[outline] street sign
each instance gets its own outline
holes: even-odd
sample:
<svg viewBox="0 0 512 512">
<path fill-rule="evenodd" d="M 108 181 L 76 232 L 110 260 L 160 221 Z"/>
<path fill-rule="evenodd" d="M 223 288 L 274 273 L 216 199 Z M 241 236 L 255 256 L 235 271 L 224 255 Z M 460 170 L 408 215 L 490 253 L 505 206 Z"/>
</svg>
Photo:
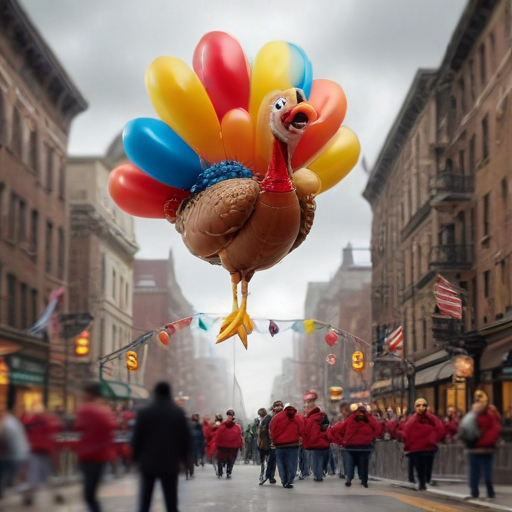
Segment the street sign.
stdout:
<svg viewBox="0 0 512 512">
<path fill-rule="evenodd" d="M 90 325 L 94 318 L 89 313 L 85 312 L 86 313 L 73 313 L 63 314 L 59 315 L 59 323 L 61 327 L 61 333 L 64 338 L 72 338 L 78 335 L 83 331 Z"/>
</svg>

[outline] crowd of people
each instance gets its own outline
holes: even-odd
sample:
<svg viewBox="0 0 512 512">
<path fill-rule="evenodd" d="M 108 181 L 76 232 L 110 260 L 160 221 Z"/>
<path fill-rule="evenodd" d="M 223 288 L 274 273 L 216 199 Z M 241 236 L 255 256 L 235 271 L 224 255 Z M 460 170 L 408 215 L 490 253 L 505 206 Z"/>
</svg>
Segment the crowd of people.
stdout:
<svg viewBox="0 0 512 512">
<path fill-rule="evenodd" d="M 129 470 L 133 461 L 140 473 L 139 512 L 149 512 L 155 481 L 160 480 L 168 512 L 177 510 L 178 475 L 182 470 L 188 479 L 194 477 L 196 467 L 212 464 L 218 479 L 231 479 L 236 460 L 260 464 L 259 484 L 276 484 L 278 477 L 284 489 L 293 489 L 296 478 L 303 480 L 310 477 L 316 482 L 322 482 L 328 473 L 345 479 L 345 486 L 350 487 L 357 476 L 362 486 L 368 487 L 370 457 L 377 439 L 400 441 L 407 459 L 409 481 L 418 485 L 418 490 L 425 490 L 432 479 L 433 462 L 440 442 L 464 442 L 468 451 L 470 488 L 472 497 L 479 497 L 479 475 L 483 474 L 489 499 L 495 496 L 492 478 L 493 454 L 502 429 L 500 415 L 482 390 L 475 392 L 472 409 L 463 417 L 452 407 L 442 420 L 431 412 L 427 400 L 418 397 L 412 414 L 399 416 L 389 409 L 385 413 L 364 404 L 341 402 L 337 416 L 330 416 L 317 405 L 318 395 L 314 390 L 304 393 L 302 410 L 278 400 L 268 409 L 260 407 L 256 418 L 243 430 L 232 408 L 211 418 L 194 413 L 188 418 L 183 408 L 173 401 L 169 384 L 163 381 L 155 387 L 151 404 L 136 411 L 127 403 L 113 410 L 101 397 L 101 387 L 97 382 L 84 386 L 82 404 L 78 407 L 74 421 L 67 425 L 58 415 L 47 413 L 39 403 L 19 420 L 6 410 L 0 414 L 0 500 L 6 487 L 17 478 L 25 481 L 22 494 L 24 505 L 32 505 L 38 487 L 49 484 L 58 467 L 58 452 L 62 447 L 61 434 L 70 430 L 78 435 L 67 447 L 75 452 L 83 478 L 83 496 L 90 512 L 101 512 L 98 488 L 107 467 L 120 458 Z M 57 504 L 64 499 L 54 487 L 54 499 Z M 120 432 L 124 434 L 124 442 L 113 442 Z"/>
</svg>

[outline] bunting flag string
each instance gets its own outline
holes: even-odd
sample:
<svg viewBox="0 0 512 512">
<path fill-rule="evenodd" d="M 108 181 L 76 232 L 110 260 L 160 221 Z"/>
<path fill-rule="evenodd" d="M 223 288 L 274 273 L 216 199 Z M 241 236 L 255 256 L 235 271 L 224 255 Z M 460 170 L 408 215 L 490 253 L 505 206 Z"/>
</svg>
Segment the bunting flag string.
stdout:
<svg viewBox="0 0 512 512">
<path fill-rule="evenodd" d="M 143 334 L 127 345 L 109 354 L 99 358 L 99 363 L 101 367 L 110 361 L 121 358 L 128 352 L 136 349 L 146 344 L 155 336 L 159 341 L 165 349 L 169 344 L 169 339 L 178 331 L 188 327 L 196 328 L 203 331 L 208 332 L 219 322 L 223 322 L 227 316 L 200 313 L 195 314 L 169 323 L 152 331 Z M 353 343 L 358 347 L 371 348 L 370 344 L 360 338 L 327 323 L 312 319 L 303 319 L 281 320 L 275 319 L 253 318 L 255 332 L 262 334 L 270 333 L 272 337 L 289 330 L 299 333 L 310 335 L 314 332 L 326 330 L 335 334 L 344 339 Z"/>
</svg>

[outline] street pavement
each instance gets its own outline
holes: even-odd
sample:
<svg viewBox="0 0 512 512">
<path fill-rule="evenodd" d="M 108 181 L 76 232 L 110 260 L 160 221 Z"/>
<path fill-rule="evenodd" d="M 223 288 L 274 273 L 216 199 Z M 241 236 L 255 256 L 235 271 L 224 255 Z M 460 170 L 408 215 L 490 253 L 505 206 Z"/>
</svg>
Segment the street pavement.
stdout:
<svg viewBox="0 0 512 512">
<path fill-rule="evenodd" d="M 335 476 L 325 477 L 323 482 L 316 482 L 310 477 L 303 481 L 296 480 L 294 489 L 284 489 L 279 483 L 258 485 L 259 467 L 252 465 L 235 465 L 231 479 L 217 479 L 211 465 L 196 468 L 196 476 L 188 481 L 180 475 L 179 490 L 180 512 L 218 511 L 225 512 L 366 512 L 418 512 L 424 510 L 432 512 L 469 512 L 483 509 L 463 500 L 454 500 L 428 492 L 420 492 L 391 485 L 387 482 L 371 482 L 366 490 L 356 479 L 350 489 L 345 486 L 345 481 Z M 22 506 L 20 495 L 11 494 L 0 507 L 1 512 L 31 511 L 36 512 L 87 512 L 82 502 L 80 485 L 64 486 L 58 490 L 65 498 L 65 505 L 53 504 L 51 492 L 40 492 L 31 508 Z M 130 474 L 122 478 L 107 480 L 102 486 L 100 495 L 104 512 L 136 512 L 138 483 L 136 475 Z M 165 512 L 160 489 L 157 488 L 152 510 L 156 512 Z"/>
</svg>

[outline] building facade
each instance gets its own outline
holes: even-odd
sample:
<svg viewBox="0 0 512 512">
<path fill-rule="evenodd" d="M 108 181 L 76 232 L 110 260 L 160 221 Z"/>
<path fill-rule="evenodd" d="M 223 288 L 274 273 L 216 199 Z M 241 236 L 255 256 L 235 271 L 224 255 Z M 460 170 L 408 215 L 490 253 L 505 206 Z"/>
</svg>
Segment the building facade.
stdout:
<svg viewBox="0 0 512 512">
<path fill-rule="evenodd" d="M 0 384 L 0 407 L 5 407 L 8 400 L 18 414 L 30 408 L 33 402 L 49 402 L 49 339 L 44 339 L 21 332 L 33 325 L 41 314 L 52 292 L 67 285 L 69 231 L 67 209 L 65 162 L 70 124 L 76 115 L 86 109 L 87 104 L 16 0 L 2 0 L 0 4 L 0 346 L 9 370 L 5 384 Z"/>
<path fill-rule="evenodd" d="M 75 370 L 80 368 L 86 373 L 78 375 L 77 384 L 85 377 L 96 377 L 99 372 L 97 359 L 128 344 L 132 338 L 133 272 L 134 256 L 138 248 L 136 244 L 133 217 L 122 211 L 111 199 L 107 187 L 110 172 L 99 157 L 70 157 L 67 163 L 67 186 L 69 199 L 71 236 L 70 242 L 69 289 L 69 311 L 76 313 L 88 312 L 94 319 L 90 329 L 90 350 L 88 356 L 75 358 L 72 346 L 72 360 Z M 117 381 L 128 382 L 128 372 L 124 365 L 116 365 L 115 371 L 109 377 Z M 69 345 L 72 340 L 66 340 Z"/>
<path fill-rule="evenodd" d="M 373 389 L 376 399 L 386 406 L 422 395 L 428 399 L 433 410 L 443 415 L 449 405 L 464 411 L 476 386 L 483 386 L 501 411 L 512 407 L 510 375 L 507 371 L 507 358 L 512 346 L 511 292 L 512 288 L 510 225 L 511 150 L 506 141 L 512 130 L 511 92 L 512 85 L 511 6 L 509 0 L 495 1 L 470 0 L 454 32 L 441 65 L 438 70 L 419 70 L 371 173 L 364 195 L 371 204 L 374 215 L 372 230 L 372 313 L 376 359 Z M 441 314 L 436 306 L 433 290 L 438 273 L 449 280 L 462 300 L 463 316 L 460 321 Z M 400 324 L 404 329 L 404 364 L 381 359 L 383 338 Z M 453 381 L 453 358 L 466 352 L 475 360 L 475 376 L 467 381 Z"/>
</svg>

